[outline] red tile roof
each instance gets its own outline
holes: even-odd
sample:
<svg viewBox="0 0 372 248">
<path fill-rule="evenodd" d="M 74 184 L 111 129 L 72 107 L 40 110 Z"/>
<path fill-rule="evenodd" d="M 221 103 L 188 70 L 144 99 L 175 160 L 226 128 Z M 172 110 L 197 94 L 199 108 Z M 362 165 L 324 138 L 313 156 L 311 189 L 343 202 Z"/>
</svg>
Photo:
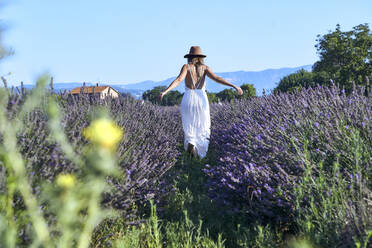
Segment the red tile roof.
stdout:
<svg viewBox="0 0 372 248">
<path fill-rule="evenodd" d="M 70 91 L 72 92 L 69 93 L 74 94 L 80 94 L 82 89 L 83 88 L 84 88 L 84 93 L 93 93 L 93 87 L 95 93 L 99 93 L 103 91 L 107 88 L 109 87 L 112 89 L 109 89 L 116 92 L 118 91 L 109 86 L 84 86 L 86 87 L 77 87 Z"/>
</svg>

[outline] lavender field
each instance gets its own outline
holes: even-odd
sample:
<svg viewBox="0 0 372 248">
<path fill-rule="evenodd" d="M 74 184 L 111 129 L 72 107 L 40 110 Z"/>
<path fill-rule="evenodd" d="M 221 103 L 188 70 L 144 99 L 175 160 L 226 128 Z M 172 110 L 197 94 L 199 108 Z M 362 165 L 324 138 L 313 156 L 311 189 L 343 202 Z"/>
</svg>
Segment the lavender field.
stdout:
<svg viewBox="0 0 372 248">
<path fill-rule="evenodd" d="M 42 90 L 47 83 L 41 79 L 33 92 L 14 91 L 10 89 L 1 88 L 0 147 L 0 241 L 2 247 L 27 247 L 32 244 L 36 247 L 130 247 L 371 247 L 372 221 L 372 97 L 364 95 L 365 89 L 357 86 L 350 96 L 334 85 L 305 89 L 299 92 L 277 94 L 211 105 L 211 134 L 208 155 L 202 160 L 190 157 L 183 149 L 183 134 L 179 106 L 163 107 L 128 97 L 102 100 L 88 98 L 70 99 L 67 94 L 52 95 Z M 99 118 L 110 119 L 125 133 L 113 153 L 107 153 L 82 133 Z M 63 181 L 60 175 L 69 175 Z"/>
</svg>

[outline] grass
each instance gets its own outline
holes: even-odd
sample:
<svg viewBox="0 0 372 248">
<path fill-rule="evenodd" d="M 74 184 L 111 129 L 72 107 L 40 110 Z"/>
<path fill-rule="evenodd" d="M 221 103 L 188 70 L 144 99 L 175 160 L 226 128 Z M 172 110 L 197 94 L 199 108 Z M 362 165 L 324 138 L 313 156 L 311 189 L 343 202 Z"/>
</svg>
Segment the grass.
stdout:
<svg viewBox="0 0 372 248">
<path fill-rule="evenodd" d="M 327 174 L 323 167 L 322 161 L 316 164 L 313 163 L 304 138 L 304 148 L 302 156 L 306 163 L 306 172 L 300 184 L 295 187 L 296 203 L 296 212 L 294 221 L 295 231 L 281 230 L 274 226 L 269 225 L 263 226 L 257 223 L 248 223 L 243 216 L 234 214 L 220 206 L 216 205 L 208 196 L 208 190 L 205 185 L 207 179 L 202 170 L 205 164 L 213 164 L 216 156 L 211 150 L 204 159 L 194 158 L 182 150 L 182 155 L 171 173 L 175 190 L 169 197 L 166 205 L 157 213 L 154 205 L 145 206 L 142 210 L 144 222 L 139 225 L 129 227 L 118 220 L 105 225 L 97 231 L 102 236 L 106 235 L 115 247 L 260 247 L 290 247 L 294 248 L 319 247 L 370 247 L 372 231 L 367 231 L 372 222 L 368 207 L 363 199 L 366 195 L 362 181 L 355 181 L 352 187 L 341 176 L 338 161 L 334 161 L 331 175 Z M 355 152 L 354 163 L 359 163 L 360 154 L 357 152 L 361 150 L 357 129 L 351 136 Z M 357 233 L 358 235 L 352 237 L 349 233 Z M 181 144 L 178 149 L 184 149 Z M 120 230 L 114 231 L 120 226 Z M 360 231 L 351 230 L 357 228 Z"/>
</svg>

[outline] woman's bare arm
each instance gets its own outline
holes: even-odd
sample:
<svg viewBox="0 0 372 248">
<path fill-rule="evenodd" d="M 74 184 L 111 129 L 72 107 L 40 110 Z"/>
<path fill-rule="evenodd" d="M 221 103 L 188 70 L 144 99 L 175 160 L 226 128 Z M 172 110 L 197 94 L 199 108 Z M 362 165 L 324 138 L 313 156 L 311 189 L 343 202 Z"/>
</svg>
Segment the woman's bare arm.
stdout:
<svg viewBox="0 0 372 248">
<path fill-rule="evenodd" d="M 176 87 L 185 79 L 187 72 L 187 66 L 188 65 L 184 64 L 178 76 L 168 87 L 165 91 L 160 93 L 158 97 L 158 100 L 161 101 L 164 95 L 168 93 L 171 90 Z"/>
<path fill-rule="evenodd" d="M 240 96 L 243 93 L 240 87 L 236 86 L 235 85 L 230 83 L 226 80 L 221 77 L 220 77 L 213 73 L 213 71 L 207 66 L 206 65 L 206 70 L 207 76 L 218 83 L 235 88 L 238 92 Z"/>
<path fill-rule="evenodd" d="M 179 75 L 178 76 L 168 87 L 163 93 L 163 95 L 167 94 L 170 91 L 179 85 L 181 81 L 182 82 L 185 78 L 187 73 L 187 68 L 186 64 L 184 64 L 181 70 Z"/>
</svg>

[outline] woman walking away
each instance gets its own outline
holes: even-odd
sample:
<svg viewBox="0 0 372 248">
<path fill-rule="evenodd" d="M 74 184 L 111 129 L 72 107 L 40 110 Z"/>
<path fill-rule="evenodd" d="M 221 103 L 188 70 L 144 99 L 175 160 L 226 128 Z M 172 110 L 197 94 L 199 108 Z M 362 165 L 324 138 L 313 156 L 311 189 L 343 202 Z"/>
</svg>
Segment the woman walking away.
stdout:
<svg viewBox="0 0 372 248">
<path fill-rule="evenodd" d="M 166 90 L 159 95 L 159 100 L 161 101 L 164 95 L 177 86 L 185 79 L 185 92 L 181 104 L 181 110 L 182 124 L 184 132 L 184 148 L 194 156 L 205 157 L 208 149 L 210 133 L 210 112 L 208 98 L 205 89 L 205 76 L 207 76 L 218 83 L 232 87 L 236 89 L 239 95 L 244 94 L 241 88 L 230 83 L 222 78 L 215 75 L 209 67 L 204 64 L 203 59 L 207 55 L 203 55 L 199 46 L 192 46 L 189 53 L 183 57 L 188 59 L 187 64 L 184 64 L 179 75 L 169 86 Z"/>
</svg>

